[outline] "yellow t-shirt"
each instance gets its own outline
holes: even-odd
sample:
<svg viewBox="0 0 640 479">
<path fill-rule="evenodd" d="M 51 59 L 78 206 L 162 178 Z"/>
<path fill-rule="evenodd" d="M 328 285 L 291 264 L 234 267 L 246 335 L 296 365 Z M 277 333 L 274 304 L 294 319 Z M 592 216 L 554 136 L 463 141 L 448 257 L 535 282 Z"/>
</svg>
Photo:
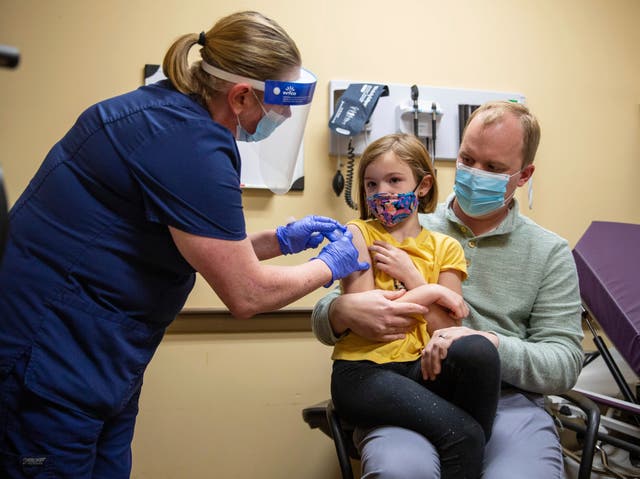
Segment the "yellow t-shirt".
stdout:
<svg viewBox="0 0 640 479">
<path fill-rule="evenodd" d="M 466 264 L 463 249 L 457 240 L 444 234 L 429 231 L 423 228 L 416 238 L 406 238 L 402 243 L 398 243 L 377 220 L 369 220 L 355 220 L 350 222 L 360 229 L 367 245 L 372 245 L 375 240 L 384 241 L 407 252 L 415 265 L 429 283 L 437 283 L 441 271 L 453 269 L 461 271 L 465 280 L 467 275 Z M 350 332 L 335 344 L 332 360 L 368 360 L 378 363 L 411 361 L 419 358 L 422 350 L 429 340 L 426 321 L 421 315 L 417 327 L 402 339 L 391 342 L 376 342 L 370 341 Z M 386 290 L 402 289 L 403 285 L 387 274 L 378 270 L 372 264 L 376 288 Z"/>
</svg>

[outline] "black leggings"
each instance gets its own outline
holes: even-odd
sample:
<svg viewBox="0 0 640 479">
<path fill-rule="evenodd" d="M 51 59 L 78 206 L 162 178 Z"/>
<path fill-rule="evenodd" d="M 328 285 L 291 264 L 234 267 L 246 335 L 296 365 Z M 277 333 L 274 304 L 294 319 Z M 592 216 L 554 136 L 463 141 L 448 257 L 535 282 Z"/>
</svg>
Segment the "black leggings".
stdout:
<svg viewBox="0 0 640 479">
<path fill-rule="evenodd" d="M 368 361 L 350 361 L 338 360 L 334 362 L 331 384 L 332 398 L 336 409 L 345 420 L 361 427 L 397 426 L 413 430 L 425 436 L 436 448 L 440 456 L 441 478 L 479 478 L 481 473 L 484 445 L 489 438 L 496 411 L 500 387 L 500 364 L 497 350 L 490 341 L 479 335 L 463 336 L 452 343 L 442 364 L 442 372 L 432 381 L 422 379 L 420 361 L 379 364 Z"/>
</svg>

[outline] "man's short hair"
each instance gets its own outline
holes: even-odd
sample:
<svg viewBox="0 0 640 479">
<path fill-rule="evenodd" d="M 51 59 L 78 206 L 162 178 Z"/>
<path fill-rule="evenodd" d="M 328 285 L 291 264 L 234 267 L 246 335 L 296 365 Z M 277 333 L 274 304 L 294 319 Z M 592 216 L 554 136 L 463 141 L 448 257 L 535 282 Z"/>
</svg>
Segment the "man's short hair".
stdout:
<svg viewBox="0 0 640 479">
<path fill-rule="evenodd" d="M 523 168 L 533 163 L 537 150 L 540 139 L 541 133 L 540 127 L 537 119 L 525 105 L 509 101 L 491 101 L 483 104 L 472 113 L 468 120 L 467 125 L 475 118 L 479 116 L 483 125 L 490 125 L 501 120 L 505 114 L 510 114 L 519 119 L 523 133 L 523 148 L 522 146 Z"/>
</svg>

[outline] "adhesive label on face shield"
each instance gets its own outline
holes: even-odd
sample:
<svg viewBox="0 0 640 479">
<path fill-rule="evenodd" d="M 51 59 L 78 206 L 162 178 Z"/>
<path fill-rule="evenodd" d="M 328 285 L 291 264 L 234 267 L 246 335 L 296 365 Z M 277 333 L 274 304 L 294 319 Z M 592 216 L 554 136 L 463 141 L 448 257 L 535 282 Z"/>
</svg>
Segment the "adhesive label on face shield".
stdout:
<svg viewBox="0 0 640 479">
<path fill-rule="evenodd" d="M 285 105 L 293 106 L 294 105 L 304 105 L 310 103 L 313 97 L 316 83 L 304 83 L 267 80 L 265 84 L 264 102 L 268 104 Z"/>
<path fill-rule="evenodd" d="M 264 102 L 269 104 L 289 106 L 306 105 L 311 103 L 314 93 L 317 80 L 314 74 L 301 67 L 300 77 L 295 81 L 269 80 L 265 80 L 264 95 Z"/>
</svg>

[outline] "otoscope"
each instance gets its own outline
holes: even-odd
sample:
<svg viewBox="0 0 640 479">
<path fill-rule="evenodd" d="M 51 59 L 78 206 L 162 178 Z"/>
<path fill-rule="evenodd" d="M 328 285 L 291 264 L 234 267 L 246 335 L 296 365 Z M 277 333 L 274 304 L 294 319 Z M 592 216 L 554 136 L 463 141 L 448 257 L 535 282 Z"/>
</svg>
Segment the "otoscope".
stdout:
<svg viewBox="0 0 640 479">
<path fill-rule="evenodd" d="M 414 135 L 419 138 L 419 117 L 418 119 L 419 111 L 419 106 L 418 104 L 419 90 L 416 84 L 411 87 L 411 97 L 413 101 L 413 108 L 414 114 L 413 123 Z"/>
<path fill-rule="evenodd" d="M 437 108 L 436 103 L 432 102 L 431 108 L 432 116 L 432 153 L 432 160 L 435 164 L 436 156 L 436 138 Z"/>
</svg>

